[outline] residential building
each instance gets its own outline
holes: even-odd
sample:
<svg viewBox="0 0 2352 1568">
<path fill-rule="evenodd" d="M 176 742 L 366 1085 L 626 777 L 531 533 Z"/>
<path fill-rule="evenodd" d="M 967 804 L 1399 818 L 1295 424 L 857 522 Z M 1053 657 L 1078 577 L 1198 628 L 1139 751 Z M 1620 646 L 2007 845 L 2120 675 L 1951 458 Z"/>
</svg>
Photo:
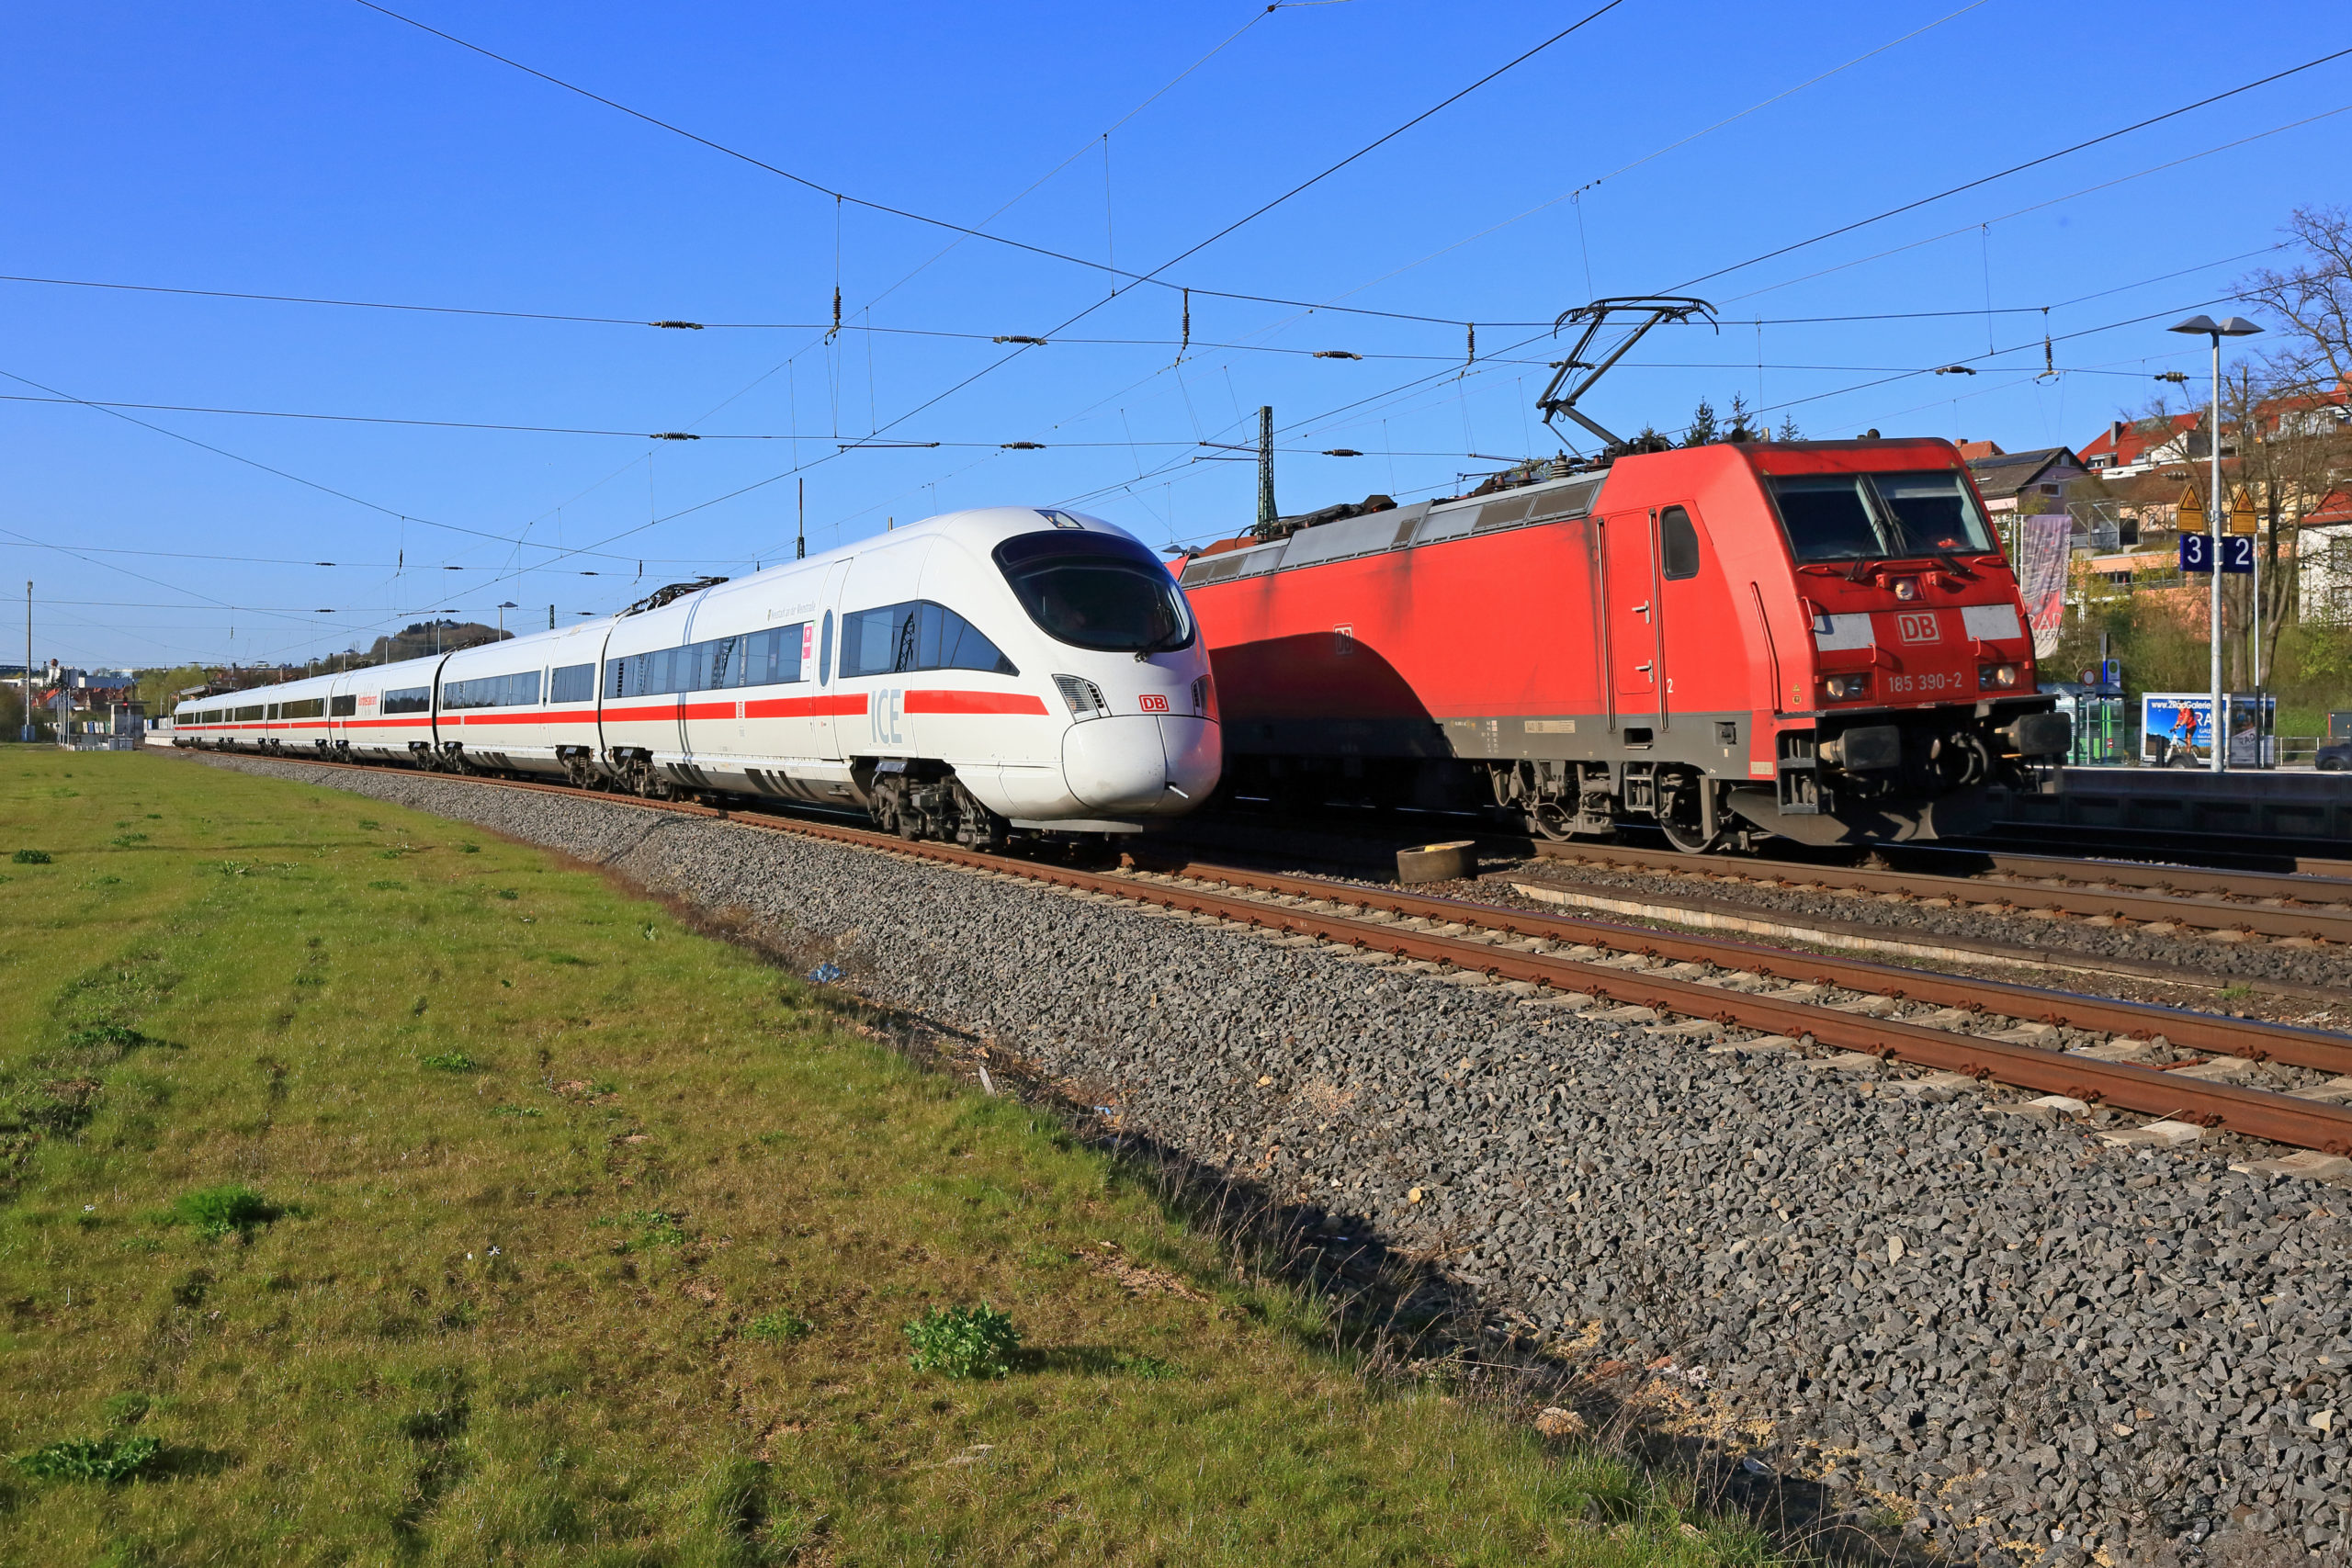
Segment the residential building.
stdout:
<svg viewBox="0 0 2352 1568">
<path fill-rule="evenodd" d="M 1968 465 L 1989 511 L 1996 514 L 2027 513 L 2063 510 L 2066 486 L 2088 472 L 2070 448 L 2055 447 L 2012 454 L 1995 450 L 1985 457 L 1969 459 Z"/>
</svg>

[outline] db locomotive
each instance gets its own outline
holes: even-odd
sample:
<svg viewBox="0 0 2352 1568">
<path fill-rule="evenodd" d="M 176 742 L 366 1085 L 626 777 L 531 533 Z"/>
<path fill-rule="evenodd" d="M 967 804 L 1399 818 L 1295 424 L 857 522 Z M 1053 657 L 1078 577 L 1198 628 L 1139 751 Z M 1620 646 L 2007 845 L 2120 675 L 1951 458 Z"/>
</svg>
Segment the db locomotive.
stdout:
<svg viewBox="0 0 2352 1568">
<path fill-rule="evenodd" d="M 613 617 L 453 652 L 178 704 L 171 744 L 409 765 L 453 772 L 548 776 L 645 795 L 730 794 L 863 810 L 899 834 L 994 847 L 1016 833 L 1133 833 L 1191 810 L 1218 784 L 1221 735 L 1207 658 L 1182 592 L 1150 549 L 1106 522 L 1064 511 L 1003 507 L 949 513 L 858 545 L 730 581 L 715 578 L 663 589 Z"/>
<path fill-rule="evenodd" d="M 1629 820 L 1654 822 L 1679 849 L 1697 853 L 1772 833 L 1807 843 L 1926 839 L 1984 826 L 1990 785 L 2052 789 L 2071 726 L 2037 690 L 2031 637 L 2015 581 L 1964 463 L 1950 442 L 1924 439 L 1727 444 L 1621 456 L 1598 471 L 1523 470 L 1455 501 L 1334 508 L 1201 551 L 1177 569 L 1206 640 L 1223 705 L 1227 782 L 1243 796 L 1500 807 L 1545 837 L 1607 836 Z"/>
</svg>

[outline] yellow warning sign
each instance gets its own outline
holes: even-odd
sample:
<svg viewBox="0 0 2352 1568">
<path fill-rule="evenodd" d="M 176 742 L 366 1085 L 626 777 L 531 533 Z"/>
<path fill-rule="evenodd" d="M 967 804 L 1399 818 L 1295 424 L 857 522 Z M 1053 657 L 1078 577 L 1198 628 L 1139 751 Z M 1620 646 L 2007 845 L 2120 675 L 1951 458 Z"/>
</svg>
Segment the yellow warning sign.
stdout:
<svg viewBox="0 0 2352 1568">
<path fill-rule="evenodd" d="M 2185 534 L 2202 534 L 2208 532 L 2208 520 L 2205 501 L 2198 486 L 2192 483 L 2185 489 L 2177 508 L 2177 525 L 2178 531 Z"/>
<path fill-rule="evenodd" d="M 2257 520 L 2256 509 L 2250 493 L 2242 487 L 2236 492 L 2228 519 L 2228 530 L 2232 535 L 2250 536 L 2257 533 Z"/>
</svg>

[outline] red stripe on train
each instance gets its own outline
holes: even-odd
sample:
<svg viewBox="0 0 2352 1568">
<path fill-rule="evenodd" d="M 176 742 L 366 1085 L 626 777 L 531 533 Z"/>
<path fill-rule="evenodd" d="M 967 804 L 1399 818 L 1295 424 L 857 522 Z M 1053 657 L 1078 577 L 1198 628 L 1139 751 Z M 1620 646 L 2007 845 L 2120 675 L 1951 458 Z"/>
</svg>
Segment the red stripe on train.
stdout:
<svg viewBox="0 0 2352 1568">
<path fill-rule="evenodd" d="M 1020 715 L 1046 716 L 1049 711 L 1046 704 L 1035 695 L 1020 693 L 1001 693 L 942 689 L 930 690 L 910 689 L 905 693 L 901 710 L 906 714 L 977 715 Z"/>
</svg>

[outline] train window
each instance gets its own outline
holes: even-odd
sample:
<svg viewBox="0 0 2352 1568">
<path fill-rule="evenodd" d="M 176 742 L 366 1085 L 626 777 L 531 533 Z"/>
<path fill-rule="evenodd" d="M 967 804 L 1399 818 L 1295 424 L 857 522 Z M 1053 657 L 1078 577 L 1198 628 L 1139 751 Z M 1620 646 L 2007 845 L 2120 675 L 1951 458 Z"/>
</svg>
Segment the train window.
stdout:
<svg viewBox="0 0 2352 1568">
<path fill-rule="evenodd" d="M 1891 515 L 1899 536 L 1897 554 L 1989 553 L 1993 548 L 1990 533 L 1966 484 L 1956 471 L 1929 471 L 1876 474 L 1869 477 L 1885 513 Z"/>
<path fill-rule="evenodd" d="M 1191 645 L 1195 634 L 1185 602 L 1166 569 L 1148 548 L 1122 536 L 1091 532 L 1049 531 L 1015 536 L 997 546 L 993 557 L 1031 619 L 1056 640 L 1096 651 L 1149 652 L 1177 649 Z"/>
<path fill-rule="evenodd" d="M 829 610 L 823 615 L 820 625 L 820 635 L 816 680 L 820 686 L 827 684 L 831 663 L 834 630 L 834 614 Z"/>
<path fill-rule="evenodd" d="M 207 710 L 189 716 L 198 724 L 209 726 L 218 725 L 222 722 L 223 710 Z"/>
<path fill-rule="evenodd" d="M 265 714 L 265 705 L 245 705 L 233 710 L 235 722 L 250 722 L 263 720 Z"/>
<path fill-rule="evenodd" d="M 325 716 L 326 699 L 315 698 L 284 704 L 279 716 L 288 720 L 322 717 Z"/>
<path fill-rule="evenodd" d="M 1666 509 L 1660 515 L 1660 536 L 1663 576 L 1668 580 L 1681 580 L 1695 577 L 1701 570 L 1701 555 L 1695 527 L 1685 508 L 1676 506 Z"/>
<path fill-rule="evenodd" d="M 554 668 L 549 678 L 549 701 L 553 703 L 575 703 L 592 700 L 595 694 L 595 674 L 594 663 Z"/>
<path fill-rule="evenodd" d="M 428 686 L 387 690 L 383 694 L 379 710 L 384 715 L 429 712 L 431 705 L 431 691 Z"/>
<path fill-rule="evenodd" d="M 1898 558 L 1942 554 L 1988 552 L 1993 547 L 1988 528 L 1961 475 L 1950 469 L 1914 472 L 1777 477 L 1770 483 L 1793 553 L 1800 562 L 1872 558 Z"/>
<path fill-rule="evenodd" d="M 357 699 L 356 694 L 345 694 L 332 697 L 329 702 L 328 716 L 333 717 L 351 716 L 356 715 Z"/>
<path fill-rule="evenodd" d="M 1862 488 L 1854 475 L 1776 477 L 1771 485 L 1792 549 L 1798 562 L 1859 558 L 1885 554 Z"/>
<path fill-rule="evenodd" d="M 271 704 L 267 705 L 266 719 L 275 721 L 280 717 L 280 705 Z"/>
<path fill-rule="evenodd" d="M 541 688 L 541 671 L 532 671 L 519 673 L 444 682 L 442 689 L 442 705 L 445 711 L 536 705 L 538 701 Z"/>
<path fill-rule="evenodd" d="M 916 601 L 844 615 L 839 673 L 844 677 L 881 675 L 939 669 L 965 669 L 1008 675 L 1018 674 L 1016 667 L 988 638 L 956 612 L 932 602 Z"/>
</svg>

